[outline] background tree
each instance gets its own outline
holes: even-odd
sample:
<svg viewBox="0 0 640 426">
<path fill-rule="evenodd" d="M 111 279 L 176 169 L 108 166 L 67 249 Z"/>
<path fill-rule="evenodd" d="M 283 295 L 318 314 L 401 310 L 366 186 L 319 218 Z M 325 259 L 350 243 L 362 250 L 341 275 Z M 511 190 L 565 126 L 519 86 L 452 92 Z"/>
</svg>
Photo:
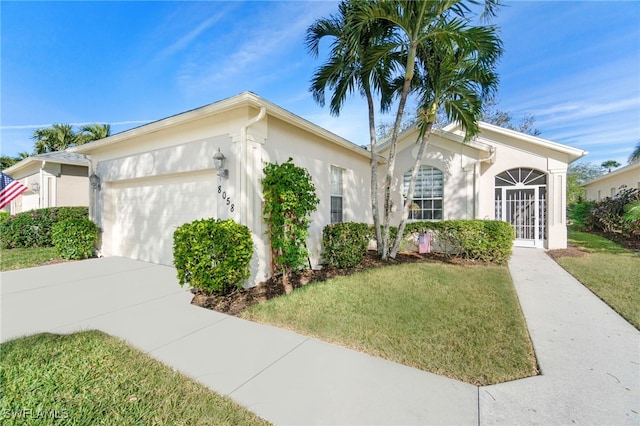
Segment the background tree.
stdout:
<svg viewBox="0 0 640 426">
<path fill-rule="evenodd" d="M 34 141 L 34 154 L 41 154 L 64 150 L 71 147 L 84 144 L 92 141 L 101 139 L 110 135 L 110 126 L 107 124 L 99 124 L 95 124 L 82 126 L 77 133 L 71 124 L 53 124 L 51 127 L 36 129 L 32 137 Z"/>
<path fill-rule="evenodd" d="M 511 112 L 504 110 L 498 108 L 498 102 L 495 97 L 485 100 L 482 121 L 519 132 L 534 136 L 539 136 L 541 133 L 539 129 L 535 127 L 535 117 L 531 114 L 525 114 L 519 121 L 515 121 Z"/>
<path fill-rule="evenodd" d="M 0 170 L 3 170 L 10 167 L 24 159 L 30 156 L 30 154 L 26 152 L 19 152 L 16 157 L 11 157 L 6 155 L 0 156 Z"/>
<path fill-rule="evenodd" d="M 604 161 L 601 165 L 601 167 L 607 169 L 609 174 L 611 172 L 613 168 L 616 168 L 620 166 L 621 164 L 618 162 L 614 160 L 606 160 L 608 161 Z"/>
<path fill-rule="evenodd" d="M 633 163 L 640 162 L 640 141 L 639 139 L 636 143 L 635 147 L 630 156 L 628 160 L 629 164 Z"/>
<path fill-rule="evenodd" d="M 34 141 L 34 154 L 42 154 L 62 150 L 75 145 L 78 140 L 77 136 L 70 124 L 55 124 L 51 126 L 52 127 L 36 129 L 32 137 Z"/>
<path fill-rule="evenodd" d="M 103 139 L 110 136 L 110 124 L 101 124 L 95 123 L 90 125 L 84 125 L 80 127 L 80 131 L 78 133 L 78 140 L 77 144 L 79 145 L 98 140 Z"/>
<path fill-rule="evenodd" d="M 585 189 L 582 185 L 598 177 L 603 175 L 604 172 L 601 166 L 590 162 L 579 162 L 570 164 L 567 171 L 567 204 L 569 208 L 578 203 L 583 201 L 585 197 Z"/>
</svg>

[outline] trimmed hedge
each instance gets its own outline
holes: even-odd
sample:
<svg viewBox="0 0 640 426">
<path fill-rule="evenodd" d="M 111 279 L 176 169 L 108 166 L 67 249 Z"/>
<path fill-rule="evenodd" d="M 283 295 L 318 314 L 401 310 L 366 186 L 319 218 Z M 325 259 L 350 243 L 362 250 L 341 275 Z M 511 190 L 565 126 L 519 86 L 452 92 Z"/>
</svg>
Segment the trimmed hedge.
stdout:
<svg viewBox="0 0 640 426">
<path fill-rule="evenodd" d="M 29 211 L 17 214 L 0 223 L 0 247 L 3 249 L 36 247 L 53 247 L 52 236 L 51 232 L 54 224 L 67 219 L 88 219 L 88 207 L 54 207 Z"/>
<path fill-rule="evenodd" d="M 232 220 L 203 219 L 182 225 L 175 230 L 173 247 L 174 261 L 180 285 L 188 284 L 192 287 L 210 294 L 214 292 L 222 295 L 227 294 L 234 290 L 242 288 L 242 281 L 250 277 L 250 263 L 253 253 L 253 243 L 249 228 Z"/>
<path fill-rule="evenodd" d="M 323 251 L 322 256 L 323 260 L 327 265 L 339 268 L 352 268 L 359 264 L 367 253 L 369 241 L 372 236 L 372 227 L 364 223 L 351 223 L 339 223 L 327 225 L 323 230 Z"/>
<path fill-rule="evenodd" d="M 432 251 L 447 253 L 451 255 L 469 259 L 500 264 L 506 263 L 511 255 L 513 242 L 515 237 L 511 225 L 507 222 L 492 220 L 449 220 L 436 222 L 424 221 L 407 223 L 404 231 L 405 247 L 410 244 L 409 237 L 428 232 L 432 237 Z M 323 231 L 323 259 L 326 264 L 340 268 L 348 268 L 356 266 L 363 258 L 367 251 L 368 241 L 374 237 L 373 226 L 359 223 L 342 223 L 326 226 Z M 397 227 L 391 227 L 391 237 L 396 236 Z"/>
<path fill-rule="evenodd" d="M 59 255 L 65 259 L 86 259 L 95 255 L 95 246 L 98 240 L 99 230 L 98 226 L 87 218 L 73 218 L 63 220 L 53 225 L 51 232 L 52 234 L 52 241 Z"/>
<path fill-rule="evenodd" d="M 2 223 L 6 221 L 10 217 L 10 213 L 7 211 L 0 211 L 0 223 Z"/>
</svg>

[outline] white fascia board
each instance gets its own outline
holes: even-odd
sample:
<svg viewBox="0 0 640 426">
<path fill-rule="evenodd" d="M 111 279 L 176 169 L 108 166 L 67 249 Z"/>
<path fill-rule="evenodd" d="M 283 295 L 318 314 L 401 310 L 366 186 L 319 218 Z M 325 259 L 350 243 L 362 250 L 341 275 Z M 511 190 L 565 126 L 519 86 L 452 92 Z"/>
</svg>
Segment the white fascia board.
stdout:
<svg viewBox="0 0 640 426">
<path fill-rule="evenodd" d="M 367 150 L 354 144 L 347 140 L 288 111 L 262 98 L 251 92 L 245 92 L 238 95 L 192 110 L 163 119 L 108 137 L 104 139 L 69 149 L 70 152 L 86 154 L 98 149 L 113 145 L 135 137 L 160 131 L 173 126 L 186 123 L 248 105 L 258 108 L 266 107 L 269 115 L 273 116 L 319 136 L 362 156 L 370 158 L 370 154 Z"/>
<path fill-rule="evenodd" d="M 636 162 L 628 165 L 615 170 L 609 173 L 607 173 L 592 180 L 585 183 L 581 186 L 585 186 L 605 180 L 618 175 L 635 169 L 639 169 L 638 171 L 640 174 L 640 162 Z"/>
<path fill-rule="evenodd" d="M 526 142 L 568 155 L 570 159 L 570 163 L 588 154 L 588 152 L 577 148 L 572 147 L 545 139 L 523 133 L 484 122 L 479 122 L 480 128 L 495 132 L 507 136 L 522 140 Z"/>
</svg>

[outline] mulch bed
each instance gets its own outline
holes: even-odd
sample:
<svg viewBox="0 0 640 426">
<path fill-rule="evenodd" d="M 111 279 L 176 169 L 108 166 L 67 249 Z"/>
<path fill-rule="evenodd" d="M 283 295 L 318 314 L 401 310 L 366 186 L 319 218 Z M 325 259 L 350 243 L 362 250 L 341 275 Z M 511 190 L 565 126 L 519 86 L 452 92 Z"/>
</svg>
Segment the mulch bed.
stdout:
<svg viewBox="0 0 640 426">
<path fill-rule="evenodd" d="M 335 277 L 348 275 L 371 268 L 380 266 L 407 263 L 434 262 L 457 264 L 479 264 L 477 262 L 451 257 L 437 253 L 422 255 L 415 253 L 399 253 L 396 258 L 383 261 L 374 252 L 370 252 L 358 266 L 348 269 L 339 269 L 326 266 L 319 270 L 306 270 L 290 276 L 289 280 L 295 290 L 310 283 L 324 281 Z M 203 292 L 193 290 L 194 296 L 191 303 L 201 307 L 236 316 L 249 306 L 286 294 L 280 277 L 275 277 L 252 288 L 239 290 L 225 296 L 209 295 Z"/>
<path fill-rule="evenodd" d="M 370 252 L 357 267 L 348 269 L 339 269 L 326 266 L 319 270 L 306 270 L 290 276 L 289 280 L 295 290 L 310 283 L 324 281 L 335 277 L 348 275 L 371 268 L 380 266 L 407 263 L 432 262 L 455 264 L 480 264 L 480 262 L 453 257 L 438 253 L 432 253 L 424 255 L 410 252 L 400 253 L 395 258 L 384 261 L 379 258 L 375 252 Z M 285 291 L 279 276 L 261 283 L 253 288 L 237 290 L 227 296 L 209 295 L 200 291 L 193 290 L 194 296 L 191 303 L 198 306 L 231 315 L 237 315 L 250 306 L 283 295 Z M 588 255 L 588 252 L 570 246 L 566 249 L 550 250 L 546 253 L 554 259 L 562 257 L 580 257 Z M 618 241 L 618 243 L 631 250 L 640 251 L 640 241 Z"/>
</svg>

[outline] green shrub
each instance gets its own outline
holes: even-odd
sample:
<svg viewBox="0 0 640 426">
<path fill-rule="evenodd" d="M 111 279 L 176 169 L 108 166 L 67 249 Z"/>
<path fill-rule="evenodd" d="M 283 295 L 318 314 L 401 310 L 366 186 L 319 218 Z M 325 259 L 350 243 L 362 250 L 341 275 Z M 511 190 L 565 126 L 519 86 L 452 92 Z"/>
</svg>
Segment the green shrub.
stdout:
<svg viewBox="0 0 640 426">
<path fill-rule="evenodd" d="M 86 218 L 73 218 L 63 220 L 54 224 L 51 230 L 53 244 L 61 257 L 65 259 L 84 259 L 95 256 L 95 246 L 98 240 L 99 229 L 95 223 Z"/>
<path fill-rule="evenodd" d="M 640 202 L 640 189 L 623 186 L 619 192 L 613 197 L 609 197 L 597 202 L 588 210 L 585 220 L 585 229 L 589 231 L 603 232 L 606 234 L 614 236 L 621 236 L 627 238 L 632 238 L 640 236 L 640 221 L 634 220 L 627 220 L 628 211 L 634 203 Z"/>
<path fill-rule="evenodd" d="M 50 247 L 54 245 L 51 238 L 51 231 L 54 224 L 66 219 L 88 218 L 88 207 L 54 207 L 23 212 L 10 217 L 7 220 L 0 222 L 0 247 L 3 249 L 36 247 Z"/>
<path fill-rule="evenodd" d="M 5 222 L 10 216 L 10 213 L 6 211 L 0 211 L 0 224 Z"/>
<path fill-rule="evenodd" d="M 327 225 L 323 230 L 323 252 L 322 257 L 325 263 L 331 266 L 339 268 L 352 268 L 359 264 L 367 253 L 369 241 L 372 238 L 370 225 L 363 223 L 338 223 Z"/>
<path fill-rule="evenodd" d="M 228 294 L 235 288 L 241 289 L 242 281 L 250 277 L 250 262 L 253 252 L 253 244 L 249 228 L 232 220 L 201 219 L 181 226 L 174 231 L 174 243 L 173 247 L 174 261 L 180 285 L 187 283 L 194 288 L 209 293 Z"/>
<path fill-rule="evenodd" d="M 591 210 L 595 207 L 596 203 L 595 201 L 580 201 L 572 206 L 569 211 L 569 215 L 568 215 L 572 225 L 577 229 L 587 229 L 590 218 L 590 214 Z"/>
<path fill-rule="evenodd" d="M 491 220 L 451 220 L 436 222 L 410 222 L 405 229 L 405 237 L 414 233 L 423 233 L 430 232 L 442 251 L 468 259 L 503 264 L 507 262 L 511 254 L 514 237 L 513 229 L 507 222 Z"/>
</svg>

